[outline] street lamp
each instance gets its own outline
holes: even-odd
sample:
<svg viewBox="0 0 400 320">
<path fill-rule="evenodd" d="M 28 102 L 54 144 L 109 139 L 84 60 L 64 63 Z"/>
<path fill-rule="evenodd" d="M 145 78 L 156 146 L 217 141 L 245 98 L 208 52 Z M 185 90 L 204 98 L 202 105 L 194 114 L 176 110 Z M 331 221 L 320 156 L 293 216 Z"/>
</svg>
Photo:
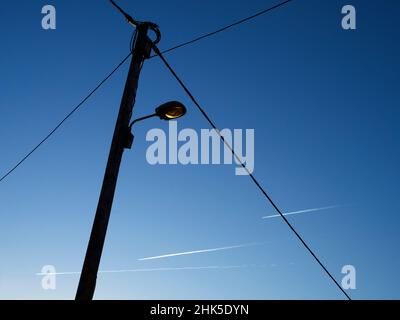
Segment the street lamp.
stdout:
<svg viewBox="0 0 400 320">
<path fill-rule="evenodd" d="M 155 109 L 153 114 L 149 114 L 148 116 L 141 117 L 134 120 L 129 124 L 129 129 L 125 147 L 127 150 L 132 148 L 133 141 L 132 126 L 137 122 L 151 118 L 155 117 L 159 117 L 160 119 L 169 121 L 170 120 L 177 119 L 184 116 L 186 113 L 186 108 L 183 104 L 178 101 L 170 101 L 161 105 Z"/>
<path fill-rule="evenodd" d="M 114 1 L 110 2 L 123 14 L 130 24 L 136 27 L 136 35 L 132 50 L 132 57 L 116 123 L 100 194 L 95 216 L 85 257 L 75 299 L 78 300 L 92 300 L 95 290 L 99 266 L 103 249 L 117 183 L 120 166 L 125 148 L 131 148 L 133 141 L 133 136 L 131 132 L 132 125 L 139 121 L 156 116 L 164 120 L 169 120 L 178 118 L 182 116 L 186 113 L 186 109 L 183 104 L 176 101 L 170 101 L 156 108 L 153 114 L 133 120 L 130 124 L 130 120 L 135 102 L 140 72 L 145 61 L 150 58 L 153 47 L 160 39 L 160 33 L 156 24 L 149 22 L 139 22 L 135 20 L 121 9 Z M 152 41 L 147 35 L 149 30 L 155 32 L 157 36 L 156 40 Z"/>
<path fill-rule="evenodd" d="M 136 36 L 132 50 L 132 57 L 116 123 L 107 163 L 99 199 L 82 270 L 75 299 L 78 300 L 92 300 L 95 290 L 98 270 L 105 241 L 106 234 L 116 187 L 121 162 L 124 150 L 131 147 L 133 142 L 133 136 L 131 132 L 132 125 L 137 122 L 149 118 L 157 116 L 161 119 L 166 120 L 176 119 L 183 116 L 186 112 L 186 108 L 182 103 L 175 101 L 171 101 L 157 107 L 154 114 L 133 120 L 130 124 L 130 120 L 135 102 L 139 78 L 142 67 L 145 60 L 150 58 L 153 47 L 160 39 L 160 33 L 157 26 L 153 23 L 149 22 L 139 22 L 135 20 L 121 9 L 114 1 L 110 2 L 123 14 L 130 24 L 136 27 Z M 147 36 L 149 29 L 156 33 L 157 38 L 154 42 Z"/>
<path fill-rule="evenodd" d="M 186 113 L 186 107 L 181 103 L 177 101 L 170 101 L 168 102 L 163 104 L 156 108 L 154 114 L 149 115 L 139 118 L 136 119 L 131 122 L 129 126 L 130 128 L 132 127 L 134 123 L 150 118 L 158 116 L 160 119 L 169 121 L 170 120 L 176 119 L 181 117 L 185 115 Z"/>
<path fill-rule="evenodd" d="M 134 137 L 131 130 L 133 125 L 134 124 L 143 120 L 154 117 L 158 116 L 160 119 L 169 121 L 175 119 L 182 117 L 186 114 L 186 107 L 181 103 L 177 101 L 170 101 L 163 104 L 156 108 L 154 113 L 149 115 L 138 118 L 132 121 L 129 126 L 129 129 L 127 138 L 125 148 L 131 149 L 133 143 Z"/>
</svg>

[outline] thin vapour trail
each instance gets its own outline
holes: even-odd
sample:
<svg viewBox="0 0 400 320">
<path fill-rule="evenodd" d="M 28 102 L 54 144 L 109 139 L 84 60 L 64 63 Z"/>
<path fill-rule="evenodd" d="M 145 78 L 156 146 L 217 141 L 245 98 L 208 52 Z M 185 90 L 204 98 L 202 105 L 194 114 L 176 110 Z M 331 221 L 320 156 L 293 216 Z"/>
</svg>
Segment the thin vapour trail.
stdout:
<svg viewBox="0 0 400 320">
<path fill-rule="evenodd" d="M 103 270 L 97 273 L 124 273 L 147 272 L 174 271 L 197 270 L 207 270 L 230 269 L 234 269 L 245 268 L 253 266 L 253 267 L 256 265 L 233 265 L 229 266 L 211 266 L 189 267 L 180 267 L 158 268 L 150 268 L 134 269 L 112 270 Z M 61 275 L 80 275 L 82 272 L 57 272 L 53 273 L 36 273 L 37 276 Z"/>
<path fill-rule="evenodd" d="M 155 256 L 142 258 L 138 259 L 140 261 L 151 260 L 160 259 L 179 256 L 196 254 L 213 252 L 227 250 L 255 246 L 265 244 L 265 242 L 263 243 L 253 243 L 245 244 L 230 246 L 214 248 L 197 250 L 193 251 L 188 251 L 184 252 L 174 253 L 167 254 Z"/>
<path fill-rule="evenodd" d="M 298 211 L 289 212 L 282 214 L 285 216 L 289 215 L 293 215 L 303 213 L 315 212 L 324 210 L 337 208 L 339 207 L 343 207 L 343 205 L 335 205 L 333 206 L 329 206 L 316 208 L 300 210 Z M 278 215 L 271 215 L 262 217 L 262 219 L 266 219 L 278 217 L 282 217 L 281 216 L 277 214 Z"/>
</svg>

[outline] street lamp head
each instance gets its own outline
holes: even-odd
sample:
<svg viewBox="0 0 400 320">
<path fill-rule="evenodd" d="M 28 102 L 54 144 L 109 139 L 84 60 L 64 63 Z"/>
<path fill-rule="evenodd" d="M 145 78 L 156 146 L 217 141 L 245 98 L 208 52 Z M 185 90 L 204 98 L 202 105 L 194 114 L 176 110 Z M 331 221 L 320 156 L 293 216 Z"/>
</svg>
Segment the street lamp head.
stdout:
<svg viewBox="0 0 400 320">
<path fill-rule="evenodd" d="M 155 114 L 161 119 L 166 120 L 170 120 L 179 118 L 185 115 L 186 113 L 186 107 L 181 103 L 177 101 L 171 101 L 161 105 L 155 109 Z"/>
<path fill-rule="evenodd" d="M 186 107 L 181 103 L 177 101 L 171 101 L 161 105 L 155 109 L 155 113 L 153 114 L 138 118 L 134 120 L 130 123 L 129 128 L 131 128 L 134 124 L 143 120 L 158 116 L 160 119 L 165 120 L 170 120 L 179 118 L 185 115 L 186 113 Z"/>
</svg>

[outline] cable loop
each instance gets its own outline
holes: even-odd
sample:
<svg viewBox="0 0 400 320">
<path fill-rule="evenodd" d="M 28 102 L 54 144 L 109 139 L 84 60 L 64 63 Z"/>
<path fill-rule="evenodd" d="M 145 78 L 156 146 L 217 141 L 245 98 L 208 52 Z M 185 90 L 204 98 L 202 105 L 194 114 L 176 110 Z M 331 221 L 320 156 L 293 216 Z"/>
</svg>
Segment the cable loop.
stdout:
<svg viewBox="0 0 400 320">
<path fill-rule="evenodd" d="M 150 30 L 152 30 L 155 34 L 156 37 L 155 40 L 152 40 L 153 44 L 154 45 L 160 42 L 161 38 L 161 33 L 158 25 L 152 22 L 142 22 L 142 24 L 144 24 L 148 26 Z"/>
</svg>

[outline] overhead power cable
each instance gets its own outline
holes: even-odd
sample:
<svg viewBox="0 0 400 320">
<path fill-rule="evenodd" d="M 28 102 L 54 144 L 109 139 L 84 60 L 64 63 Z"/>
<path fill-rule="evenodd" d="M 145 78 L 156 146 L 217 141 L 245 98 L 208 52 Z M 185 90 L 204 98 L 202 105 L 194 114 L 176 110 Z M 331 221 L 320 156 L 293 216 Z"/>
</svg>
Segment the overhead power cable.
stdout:
<svg viewBox="0 0 400 320">
<path fill-rule="evenodd" d="M 276 9 L 294 0 L 287 0 L 268 8 L 262 10 L 252 15 L 239 20 L 228 25 L 220 28 L 208 33 L 204 34 L 193 39 L 182 43 L 167 49 L 161 52 L 164 54 L 194 43 L 204 39 L 210 37 L 227 30 L 238 25 L 242 24 Z M 157 55 L 153 55 L 151 58 L 155 57 Z"/>
<path fill-rule="evenodd" d="M 18 162 L 8 171 L 0 178 L 0 183 L 5 179 L 19 167 L 23 163 L 43 144 L 69 119 L 101 86 L 125 63 L 131 55 L 129 52 L 129 55 L 124 58 L 101 82 L 91 91 L 90 91 L 88 95 L 65 116 L 40 142 L 36 145 Z"/>
<path fill-rule="evenodd" d="M 246 171 L 251 179 L 264 196 L 296 236 L 312 256 L 334 283 L 342 292 L 346 296 L 348 300 L 352 300 L 350 297 L 324 265 L 298 232 L 295 229 L 275 203 L 258 181 L 255 177 L 248 169 L 244 163 L 236 153 L 220 132 L 218 128 L 210 118 L 181 79 L 174 70 L 164 57 L 155 44 L 152 48 L 155 52 L 161 59 L 173 76 L 178 82 L 188 96 L 196 106 L 200 112 L 211 126 L 218 134 L 221 140 L 228 148 L 232 153 L 235 158 Z"/>
</svg>

